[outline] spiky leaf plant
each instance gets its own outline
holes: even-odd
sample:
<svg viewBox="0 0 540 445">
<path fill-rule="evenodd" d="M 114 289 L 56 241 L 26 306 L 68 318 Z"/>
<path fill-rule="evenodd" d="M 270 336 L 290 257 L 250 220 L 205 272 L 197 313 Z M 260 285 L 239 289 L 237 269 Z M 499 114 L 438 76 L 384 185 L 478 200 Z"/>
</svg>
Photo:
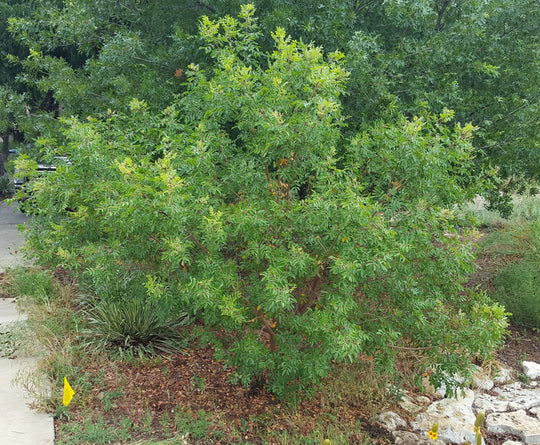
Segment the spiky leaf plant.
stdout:
<svg viewBox="0 0 540 445">
<path fill-rule="evenodd" d="M 186 322 L 186 314 L 182 313 L 176 320 L 166 320 L 160 315 L 155 303 L 146 302 L 135 299 L 121 299 L 101 301 L 88 311 L 91 335 L 100 341 L 96 343 L 101 346 L 119 346 L 124 349 L 137 349 L 144 352 L 152 352 L 156 349 L 166 353 L 181 351 L 182 332 L 178 329 Z"/>
</svg>

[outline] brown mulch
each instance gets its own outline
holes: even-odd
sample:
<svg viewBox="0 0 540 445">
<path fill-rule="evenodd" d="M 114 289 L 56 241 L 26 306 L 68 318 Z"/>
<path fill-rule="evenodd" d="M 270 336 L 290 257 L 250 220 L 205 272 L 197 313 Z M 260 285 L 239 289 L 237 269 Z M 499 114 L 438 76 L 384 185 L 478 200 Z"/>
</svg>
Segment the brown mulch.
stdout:
<svg viewBox="0 0 540 445">
<path fill-rule="evenodd" d="M 162 435 L 159 420 L 166 411 L 173 419 L 180 408 L 186 410 L 196 417 L 199 411 L 210 412 L 236 427 L 248 429 L 253 427 L 251 418 L 262 415 L 278 405 L 275 397 L 263 391 L 259 391 L 235 385 L 229 382 L 231 371 L 223 369 L 223 364 L 213 359 L 214 351 L 210 346 L 183 354 L 171 355 L 157 364 L 150 362 L 147 366 L 124 362 L 112 361 L 106 357 L 84 368 L 83 372 L 96 378 L 96 383 L 90 390 L 90 405 L 96 404 L 95 409 L 99 411 L 105 395 L 120 390 L 122 395 L 112 400 L 112 406 L 106 415 L 109 419 L 129 418 L 134 425 L 142 425 L 149 412 L 152 416 L 153 437 Z M 80 413 L 83 419 L 87 414 L 83 409 Z M 148 431 L 140 436 L 148 436 Z M 240 419 L 245 419 L 243 424 Z"/>
<path fill-rule="evenodd" d="M 89 416 L 89 409 L 94 418 L 103 418 L 108 425 L 115 425 L 121 418 L 129 418 L 134 426 L 130 432 L 134 440 L 149 438 L 160 440 L 180 432 L 174 423 L 175 415 L 192 417 L 196 421 L 208 413 L 211 417 L 205 439 L 187 442 L 201 444 L 228 444 L 239 443 L 262 444 L 261 434 L 268 437 L 273 431 L 278 435 L 286 429 L 300 435 L 311 435 L 323 422 L 330 422 L 328 406 L 321 406 L 321 398 L 315 397 L 302 401 L 294 408 L 283 404 L 263 387 L 244 387 L 230 383 L 232 370 L 224 368 L 222 363 L 215 360 L 213 347 L 208 346 L 201 349 L 194 349 L 185 354 L 172 355 L 156 363 L 146 365 L 114 361 L 104 356 L 79 372 L 92 377 L 92 385 L 84 400 L 74 400 L 70 406 L 71 423 L 83 423 Z M 361 425 L 362 432 L 371 436 L 376 444 L 387 444 L 392 442 L 389 432 L 381 428 L 368 418 L 370 412 L 364 407 L 359 405 L 331 411 L 343 427 L 350 430 L 349 443 L 364 443 L 364 437 L 354 433 L 355 426 Z M 56 437 L 62 437 L 61 428 L 66 419 L 55 422 Z M 105 398 L 114 393 L 118 395 L 110 400 L 107 411 L 103 409 Z M 165 429 L 162 420 L 165 414 L 174 421 Z M 150 414 L 152 420 L 150 429 L 147 422 Z"/>
<path fill-rule="evenodd" d="M 519 373 L 522 369 L 521 362 L 525 360 L 540 363 L 540 334 L 534 331 L 516 327 L 511 325 L 507 336 L 504 347 L 498 351 L 496 356 L 499 361 Z"/>
</svg>

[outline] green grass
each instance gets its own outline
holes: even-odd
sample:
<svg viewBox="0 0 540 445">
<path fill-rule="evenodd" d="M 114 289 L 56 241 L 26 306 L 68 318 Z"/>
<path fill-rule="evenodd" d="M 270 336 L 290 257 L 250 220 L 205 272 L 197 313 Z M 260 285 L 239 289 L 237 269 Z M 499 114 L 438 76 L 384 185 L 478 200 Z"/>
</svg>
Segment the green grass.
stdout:
<svg viewBox="0 0 540 445">
<path fill-rule="evenodd" d="M 28 305 L 36 304 L 43 306 L 50 311 L 52 302 L 59 297 L 58 289 L 54 283 L 52 275 L 49 271 L 38 268 L 31 269 L 22 267 L 17 267 L 9 270 L 7 285 L 9 292 L 18 297 L 20 303 Z"/>
<path fill-rule="evenodd" d="M 154 441 L 145 441 L 147 440 L 141 441 L 133 442 L 129 445 L 189 445 L 190 443 L 188 440 L 188 438 L 184 436 L 179 436 L 181 437 L 174 437 L 166 440 Z"/>
<path fill-rule="evenodd" d="M 86 419 L 81 423 L 69 423 L 63 425 L 60 432 L 62 437 L 57 443 L 57 445 L 81 445 L 89 444 L 102 445 L 121 442 L 125 443 L 131 439 L 130 429 L 131 425 L 131 421 L 121 421 L 116 425 L 109 425 L 100 417 L 94 420 L 91 417 L 91 412 Z"/>
<path fill-rule="evenodd" d="M 505 267 L 497 276 L 495 280 L 496 290 L 493 299 L 504 305 L 507 311 L 511 313 L 510 317 L 514 324 L 531 329 L 540 330 L 540 261 L 523 260 Z"/>
<path fill-rule="evenodd" d="M 483 227 L 505 226 L 514 224 L 521 221 L 533 221 L 540 218 L 540 197 L 536 196 L 513 196 L 513 212 L 510 218 L 506 219 L 501 217 L 498 212 L 487 210 L 484 206 L 484 200 L 479 198 L 473 203 L 469 204 L 462 209 L 464 215 L 471 217 L 476 220 L 479 225 Z"/>
</svg>

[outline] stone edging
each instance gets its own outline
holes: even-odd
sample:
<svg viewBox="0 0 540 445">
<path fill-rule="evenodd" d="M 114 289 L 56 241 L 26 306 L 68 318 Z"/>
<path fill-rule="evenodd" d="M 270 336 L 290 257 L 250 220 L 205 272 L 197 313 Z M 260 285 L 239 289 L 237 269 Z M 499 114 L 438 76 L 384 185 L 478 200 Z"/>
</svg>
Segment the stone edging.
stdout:
<svg viewBox="0 0 540 445">
<path fill-rule="evenodd" d="M 487 415 L 482 429 L 488 433 L 503 435 L 509 439 L 502 445 L 540 445 L 540 364 L 532 362 L 523 362 L 523 374 L 530 380 L 528 384 L 517 382 L 511 382 L 511 372 L 507 369 L 501 370 L 497 378 L 492 380 L 479 370 L 473 378 L 475 389 L 466 389 L 456 398 L 444 398 L 444 391 L 436 391 L 432 390 L 431 394 L 440 398 L 433 403 L 428 397 L 405 395 L 400 403 L 401 408 L 416 416 L 414 421 L 408 422 L 396 413 L 390 411 L 377 415 L 377 423 L 392 432 L 396 445 L 432 445 L 461 444 L 467 441 L 475 443 L 474 425 L 477 414 L 482 411 Z M 438 423 L 438 437 L 435 442 L 426 435 L 434 423 Z"/>
</svg>

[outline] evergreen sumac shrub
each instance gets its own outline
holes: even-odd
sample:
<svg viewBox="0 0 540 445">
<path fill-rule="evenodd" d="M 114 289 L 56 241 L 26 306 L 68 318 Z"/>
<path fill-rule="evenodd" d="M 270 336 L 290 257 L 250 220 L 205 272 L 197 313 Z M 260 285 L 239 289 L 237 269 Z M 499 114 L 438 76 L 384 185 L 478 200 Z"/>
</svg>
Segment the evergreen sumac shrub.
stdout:
<svg viewBox="0 0 540 445">
<path fill-rule="evenodd" d="M 275 50 L 262 55 L 257 45 L 258 32 L 252 6 L 245 6 L 238 19 L 202 20 L 200 34 L 214 63 L 211 73 L 189 66 L 187 92 L 160 115 L 148 112 L 143 101 L 132 100 L 130 115 L 119 115 L 110 111 L 86 122 L 70 121 L 63 150 L 70 155 L 71 164 L 35 184 L 34 193 L 39 210 L 27 234 L 31 250 L 44 263 L 71 268 L 102 298 L 142 298 L 158 302 L 168 316 L 186 308 L 203 322 L 204 328 L 217 347 L 218 355 L 236 367 L 236 375 L 244 384 L 262 381 L 274 393 L 285 397 L 328 374 L 334 362 L 354 361 L 362 354 L 374 357 L 382 370 L 392 373 L 394 356 L 402 349 L 415 349 L 427 357 L 436 383 L 467 369 L 471 356 L 488 354 L 499 343 L 506 323 L 501 307 L 491 304 L 484 294 L 465 291 L 462 284 L 472 269 L 472 250 L 458 233 L 453 207 L 471 197 L 477 184 L 467 175 L 474 152 L 470 142 L 472 126 L 450 128 L 452 113 L 377 123 L 352 140 L 345 140 L 341 131 L 345 123 L 340 100 L 347 78 L 339 53 L 324 55 L 320 48 L 289 39 L 281 28 L 274 32 Z"/>
</svg>

